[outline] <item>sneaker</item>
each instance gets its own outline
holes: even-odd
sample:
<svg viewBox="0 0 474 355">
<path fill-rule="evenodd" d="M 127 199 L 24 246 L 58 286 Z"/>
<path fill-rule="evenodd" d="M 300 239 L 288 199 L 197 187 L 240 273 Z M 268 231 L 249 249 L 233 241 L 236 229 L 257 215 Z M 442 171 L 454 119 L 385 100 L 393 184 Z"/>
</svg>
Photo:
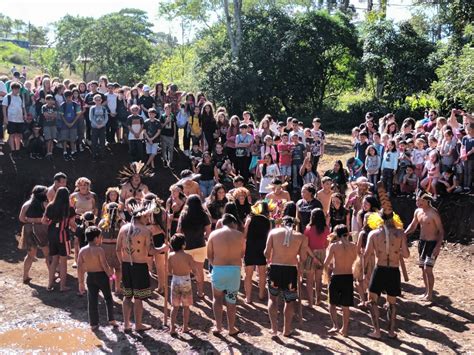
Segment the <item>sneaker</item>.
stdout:
<svg viewBox="0 0 474 355">
<path fill-rule="evenodd" d="M 70 159 L 69 155 L 66 153 L 62 155 L 64 156 L 63 157 L 65 161 L 69 161 Z"/>
<path fill-rule="evenodd" d="M 85 149 L 83 143 L 80 143 L 79 146 L 79 150 L 80 152 L 84 152 Z"/>
<path fill-rule="evenodd" d="M 70 160 L 75 161 L 77 158 L 77 152 L 73 152 L 69 157 L 70 157 Z"/>
<path fill-rule="evenodd" d="M 44 158 L 43 157 L 41 154 L 38 153 L 35 155 L 36 159 L 40 160 Z"/>
<path fill-rule="evenodd" d="M 31 160 L 32 158 L 33 160 L 37 159 L 36 156 L 36 154 L 32 153 L 31 152 L 29 156 Z"/>
<path fill-rule="evenodd" d="M 164 161 L 163 163 L 163 167 L 165 168 L 169 168 L 167 167 L 169 166 L 167 161 Z"/>
<path fill-rule="evenodd" d="M 50 153 L 46 155 L 46 159 L 50 161 L 54 160 L 53 159 L 53 155 Z"/>
<path fill-rule="evenodd" d="M 184 153 L 185 156 L 189 157 L 190 153 L 189 150 L 185 150 Z"/>
</svg>

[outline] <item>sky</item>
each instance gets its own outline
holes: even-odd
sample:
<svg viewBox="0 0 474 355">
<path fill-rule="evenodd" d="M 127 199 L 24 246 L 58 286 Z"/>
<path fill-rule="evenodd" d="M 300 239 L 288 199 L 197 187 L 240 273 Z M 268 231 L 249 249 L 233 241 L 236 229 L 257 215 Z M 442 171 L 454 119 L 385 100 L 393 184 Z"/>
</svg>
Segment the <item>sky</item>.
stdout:
<svg viewBox="0 0 474 355">
<path fill-rule="evenodd" d="M 144 0 L 140 1 L 124 0 L 80 0 L 76 1 L 54 0 L 1 0 L 2 9 L 1 13 L 14 19 L 21 19 L 26 22 L 30 21 L 34 26 L 46 26 L 58 20 L 67 14 L 85 16 L 99 17 L 105 14 L 118 11 L 124 8 L 138 8 L 147 12 L 150 22 L 154 24 L 154 31 L 159 31 L 167 33 L 171 33 L 180 40 L 181 35 L 180 26 L 160 19 L 157 16 L 160 0 Z M 393 19 L 398 22 L 409 18 L 412 0 L 389 0 L 389 4 L 388 17 Z M 357 8 L 363 9 L 366 5 L 366 0 L 351 0 L 350 2 Z"/>
</svg>

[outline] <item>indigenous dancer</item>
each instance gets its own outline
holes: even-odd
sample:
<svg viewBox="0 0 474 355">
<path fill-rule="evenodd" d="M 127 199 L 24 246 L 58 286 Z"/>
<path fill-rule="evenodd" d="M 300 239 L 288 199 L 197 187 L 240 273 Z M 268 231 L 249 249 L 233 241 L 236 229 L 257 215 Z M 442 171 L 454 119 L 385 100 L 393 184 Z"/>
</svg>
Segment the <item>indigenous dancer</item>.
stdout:
<svg viewBox="0 0 474 355">
<path fill-rule="evenodd" d="M 120 181 L 121 185 L 120 201 L 123 203 L 129 198 L 132 197 L 136 199 L 137 201 L 141 201 L 143 198 L 149 191 L 148 187 L 142 181 L 143 178 L 151 177 L 154 175 L 153 170 L 151 167 L 145 165 L 143 162 L 139 161 L 140 162 L 132 162 L 129 166 L 125 166 L 119 173 L 118 177 Z"/>
</svg>

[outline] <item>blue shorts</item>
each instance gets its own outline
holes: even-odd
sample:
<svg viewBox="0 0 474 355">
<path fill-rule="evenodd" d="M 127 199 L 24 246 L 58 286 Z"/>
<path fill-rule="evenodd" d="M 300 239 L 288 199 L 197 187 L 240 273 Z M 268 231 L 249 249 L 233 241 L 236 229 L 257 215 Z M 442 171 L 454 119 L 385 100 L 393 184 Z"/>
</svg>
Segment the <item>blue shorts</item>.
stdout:
<svg viewBox="0 0 474 355">
<path fill-rule="evenodd" d="M 281 176 L 284 176 L 291 177 L 292 173 L 292 166 L 290 165 L 282 165 L 281 164 L 280 169 Z"/>
<path fill-rule="evenodd" d="M 211 274 L 211 281 L 214 288 L 219 291 L 224 292 L 225 296 L 226 303 L 236 304 L 237 299 L 237 295 L 240 288 L 241 268 L 240 266 L 232 265 L 217 266 L 213 265 L 213 268 Z"/>
<path fill-rule="evenodd" d="M 158 145 L 158 143 L 155 143 L 151 144 L 148 142 L 146 142 L 146 153 L 152 155 L 157 155 Z"/>
</svg>

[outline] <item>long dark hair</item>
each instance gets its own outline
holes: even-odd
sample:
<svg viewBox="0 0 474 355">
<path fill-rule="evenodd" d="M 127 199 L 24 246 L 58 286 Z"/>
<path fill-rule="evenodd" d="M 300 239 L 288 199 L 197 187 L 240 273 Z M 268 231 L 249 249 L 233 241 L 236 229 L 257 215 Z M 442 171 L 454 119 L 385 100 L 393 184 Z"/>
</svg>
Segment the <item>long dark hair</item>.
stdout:
<svg viewBox="0 0 474 355">
<path fill-rule="evenodd" d="M 263 163 L 262 172 L 262 177 L 265 177 L 267 172 L 267 164 L 265 163 Z M 271 163 L 269 164 L 274 164 L 274 162 L 271 154 L 269 153 L 268 153 L 264 155 L 264 159 L 268 156 L 270 157 Z"/>
<path fill-rule="evenodd" d="M 243 222 L 240 216 L 240 214 L 236 203 L 234 202 L 227 202 L 224 208 L 224 214 L 226 213 L 230 214 L 235 217 L 240 228 L 243 224 Z"/>
<path fill-rule="evenodd" d="M 217 198 L 217 194 L 219 190 L 224 189 L 224 193 L 225 192 L 225 188 L 223 184 L 219 183 L 217 183 L 213 188 L 206 202 L 209 204 L 211 204 L 218 200 Z M 224 197 L 223 201 L 227 201 L 227 199 L 228 198 Z"/>
<path fill-rule="evenodd" d="M 296 218 L 297 211 L 297 207 L 295 203 L 292 201 L 290 201 L 285 204 L 283 212 L 283 216 L 292 217 L 292 218 Z"/>
<path fill-rule="evenodd" d="M 29 198 L 30 204 L 30 208 L 41 211 L 44 211 L 44 204 L 47 200 L 47 187 L 42 185 L 37 185 L 33 187 L 32 193 L 30 199 Z"/>
<path fill-rule="evenodd" d="M 346 174 L 344 172 L 344 166 L 341 160 L 337 160 L 335 163 L 339 165 L 340 167 L 338 174 L 342 185 L 346 184 L 347 183 Z"/>
<path fill-rule="evenodd" d="M 199 196 L 195 194 L 188 196 L 180 217 L 181 221 L 181 227 L 186 229 L 189 228 L 197 227 L 198 223 L 204 220 L 207 216 Z"/>
<path fill-rule="evenodd" d="M 48 217 L 51 216 L 55 219 L 60 220 L 70 217 L 70 203 L 69 198 L 70 194 L 69 190 L 65 187 L 60 187 L 57 191 L 54 200 L 48 204 L 46 211 Z"/>
<path fill-rule="evenodd" d="M 326 228 L 326 219 L 324 211 L 320 208 L 316 208 L 311 211 L 310 221 L 309 226 L 311 227 L 315 227 L 317 232 L 320 234 L 324 232 Z"/>
</svg>

